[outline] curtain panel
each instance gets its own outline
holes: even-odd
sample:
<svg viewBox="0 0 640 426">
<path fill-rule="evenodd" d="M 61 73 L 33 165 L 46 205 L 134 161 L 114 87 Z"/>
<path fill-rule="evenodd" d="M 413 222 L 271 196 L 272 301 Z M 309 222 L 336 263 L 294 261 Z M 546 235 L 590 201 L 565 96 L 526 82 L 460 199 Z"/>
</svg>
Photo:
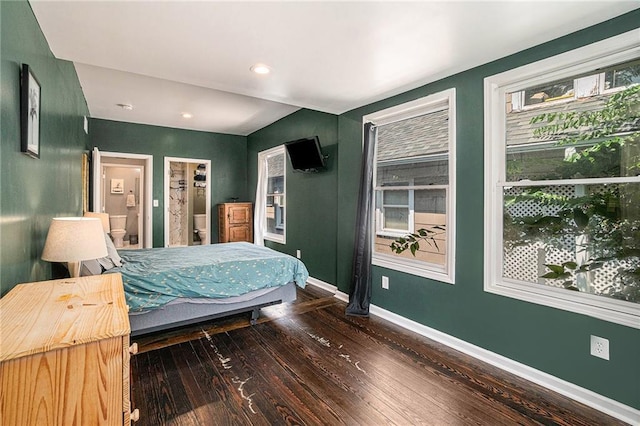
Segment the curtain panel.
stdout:
<svg viewBox="0 0 640 426">
<path fill-rule="evenodd" d="M 376 128 L 373 123 L 365 123 L 364 128 L 363 156 L 360 177 L 360 186 L 357 209 L 355 243 L 353 259 L 351 291 L 349 297 L 349 303 L 346 309 L 346 315 L 368 316 L 371 297 L 371 275 L 372 239 L 373 178 L 374 159 L 376 136 Z"/>
</svg>

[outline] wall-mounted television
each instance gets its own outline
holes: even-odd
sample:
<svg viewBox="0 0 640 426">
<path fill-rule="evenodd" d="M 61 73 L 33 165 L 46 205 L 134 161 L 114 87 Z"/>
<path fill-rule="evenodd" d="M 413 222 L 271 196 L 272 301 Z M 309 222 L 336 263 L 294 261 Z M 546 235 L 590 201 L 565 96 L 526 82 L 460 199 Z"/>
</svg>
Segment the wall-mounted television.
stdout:
<svg viewBox="0 0 640 426">
<path fill-rule="evenodd" d="M 288 153 L 294 171 L 305 172 L 317 172 L 325 167 L 325 157 L 322 152 L 319 140 L 317 136 L 305 138 L 292 141 L 285 143 L 285 147 Z"/>
</svg>

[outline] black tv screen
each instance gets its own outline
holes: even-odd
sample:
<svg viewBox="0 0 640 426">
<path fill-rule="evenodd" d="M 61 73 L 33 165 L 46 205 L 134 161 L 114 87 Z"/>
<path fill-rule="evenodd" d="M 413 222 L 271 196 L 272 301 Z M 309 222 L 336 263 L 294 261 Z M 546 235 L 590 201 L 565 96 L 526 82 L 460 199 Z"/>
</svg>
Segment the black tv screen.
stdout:
<svg viewBox="0 0 640 426">
<path fill-rule="evenodd" d="M 314 136 L 285 143 L 285 147 L 288 153 L 292 166 L 295 171 L 308 172 L 314 172 L 325 167 L 325 158 L 322 152 L 318 137 Z"/>
</svg>

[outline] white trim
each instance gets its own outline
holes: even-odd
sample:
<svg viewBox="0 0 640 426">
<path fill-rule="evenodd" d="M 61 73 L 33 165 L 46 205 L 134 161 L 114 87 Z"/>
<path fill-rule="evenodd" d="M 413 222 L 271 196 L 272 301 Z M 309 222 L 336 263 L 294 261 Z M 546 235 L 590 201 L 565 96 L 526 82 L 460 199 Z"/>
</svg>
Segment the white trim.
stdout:
<svg viewBox="0 0 640 426">
<path fill-rule="evenodd" d="M 284 190 L 283 194 L 285 198 L 284 213 L 285 216 L 283 225 L 283 233 L 281 234 L 271 233 L 267 231 L 266 214 L 266 197 L 265 200 L 265 211 L 263 216 L 265 221 L 262 227 L 263 231 L 263 240 L 266 240 L 282 244 L 286 244 L 287 213 L 286 212 L 288 203 L 286 197 L 287 192 L 286 187 L 287 177 L 286 168 L 286 152 L 284 144 L 259 152 L 258 155 L 258 162 L 266 162 L 271 157 L 283 155 Z M 268 175 L 264 182 L 264 185 L 268 186 Z M 265 197 L 266 195 L 266 187 L 265 189 Z"/>
<path fill-rule="evenodd" d="M 372 255 L 372 264 L 376 266 L 394 270 L 422 277 L 440 281 L 447 284 L 454 284 L 453 276 L 446 273 L 446 269 L 442 266 L 422 261 L 417 261 L 409 258 L 399 257 L 395 257 L 391 255 L 387 255 L 382 253 L 377 253 Z"/>
<path fill-rule="evenodd" d="M 169 189 L 170 185 L 170 163 L 173 162 L 199 164 L 206 164 L 207 179 L 205 209 L 207 224 L 207 231 L 210 244 L 211 242 L 211 184 L 210 180 L 211 176 L 211 160 L 176 157 L 172 157 L 164 156 L 164 176 L 163 180 L 164 190 L 164 209 L 163 213 L 164 219 L 164 246 L 169 247 L 170 240 L 169 223 L 169 213 L 170 193 Z M 188 190 L 192 191 L 191 187 L 187 185 Z"/>
<path fill-rule="evenodd" d="M 349 302 L 349 294 L 345 293 L 341 291 L 337 290 L 334 296 L 335 297 L 339 300 L 344 302 L 348 304 Z"/>
<path fill-rule="evenodd" d="M 503 209 L 501 188 L 505 186 L 529 186 L 537 183 L 532 181 L 514 182 L 505 182 L 505 152 L 506 148 L 504 103 L 506 94 L 539 84 L 585 73 L 640 57 L 640 28 L 626 33 L 580 48 L 489 77 L 484 79 L 484 159 L 485 180 L 484 185 L 484 291 L 529 302 L 586 315 L 640 330 L 640 306 L 633 303 L 609 299 L 605 297 L 532 285 L 524 286 L 512 280 L 503 280 L 501 268 L 502 262 Z M 597 183 L 603 179 L 583 179 L 560 181 L 540 181 L 544 185 L 562 184 Z M 623 177 L 604 180 L 610 183 L 638 181 L 638 177 Z"/>
<path fill-rule="evenodd" d="M 405 329 L 438 342 L 472 357 L 556 392 L 630 424 L 640 424 L 640 411 L 634 408 L 597 393 L 508 358 L 422 324 L 372 304 L 369 309 L 371 314 L 388 321 Z M 348 304 L 348 294 L 340 291 L 335 286 L 310 277 L 307 283 L 334 293 L 334 297 Z"/>
<path fill-rule="evenodd" d="M 437 330 L 416 322 L 374 305 L 370 305 L 370 313 L 420 335 L 431 339 L 503 370 L 549 389 L 630 424 L 640 424 L 640 410 L 636 409 L 577 385 L 513 360 Z"/>
<path fill-rule="evenodd" d="M 517 181 L 499 182 L 495 185 L 502 187 L 529 187 L 565 185 L 589 185 L 612 184 L 637 183 L 640 182 L 640 176 L 631 176 L 627 177 L 595 178 L 568 179 L 562 180 L 525 180 Z"/>
<path fill-rule="evenodd" d="M 316 278 L 310 276 L 307 280 L 307 284 L 310 284 L 315 286 L 323 290 L 330 292 L 334 294 L 338 291 L 336 286 L 320 280 Z"/>
<path fill-rule="evenodd" d="M 372 264 L 378 266 L 435 280 L 450 284 L 455 284 L 456 220 L 456 116 L 456 89 L 452 88 L 421 98 L 363 116 L 363 123 L 371 122 L 378 126 L 438 111 L 448 110 L 448 184 L 446 188 L 447 205 L 446 209 L 447 233 L 445 263 L 444 267 L 434 265 L 418 260 L 403 258 L 377 253 L 372 249 Z M 376 216 L 372 221 L 372 235 L 377 235 L 381 231 L 390 231 L 385 229 L 378 229 L 378 220 L 382 213 L 376 207 L 376 196 L 374 196 L 372 210 Z M 440 189 L 442 185 L 429 186 L 423 189 Z M 413 232 L 413 221 L 410 221 L 410 232 Z M 374 186 L 376 181 L 376 169 L 374 169 Z M 372 245 L 375 246 L 375 238 L 372 238 Z M 394 187 L 381 187 L 386 190 Z"/>
</svg>

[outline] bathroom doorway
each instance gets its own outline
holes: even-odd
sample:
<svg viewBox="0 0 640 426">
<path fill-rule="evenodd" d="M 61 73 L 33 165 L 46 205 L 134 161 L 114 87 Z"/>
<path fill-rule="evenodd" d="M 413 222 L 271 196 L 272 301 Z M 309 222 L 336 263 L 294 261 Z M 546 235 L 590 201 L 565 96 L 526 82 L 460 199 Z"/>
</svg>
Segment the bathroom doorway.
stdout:
<svg viewBox="0 0 640 426">
<path fill-rule="evenodd" d="M 101 152 L 94 147 L 93 158 L 93 211 L 108 213 L 110 217 L 110 235 L 117 249 L 127 249 L 148 248 L 152 247 L 151 221 L 152 167 L 152 156 L 140 154 Z"/>
<path fill-rule="evenodd" d="M 201 245 L 210 244 L 211 204 L 210 184 L 208 180 L 211 164 L 211 160 L 170 157 L 165 157 L 164 201 L 165 211 L 165 247 Z"/>
</svg>

